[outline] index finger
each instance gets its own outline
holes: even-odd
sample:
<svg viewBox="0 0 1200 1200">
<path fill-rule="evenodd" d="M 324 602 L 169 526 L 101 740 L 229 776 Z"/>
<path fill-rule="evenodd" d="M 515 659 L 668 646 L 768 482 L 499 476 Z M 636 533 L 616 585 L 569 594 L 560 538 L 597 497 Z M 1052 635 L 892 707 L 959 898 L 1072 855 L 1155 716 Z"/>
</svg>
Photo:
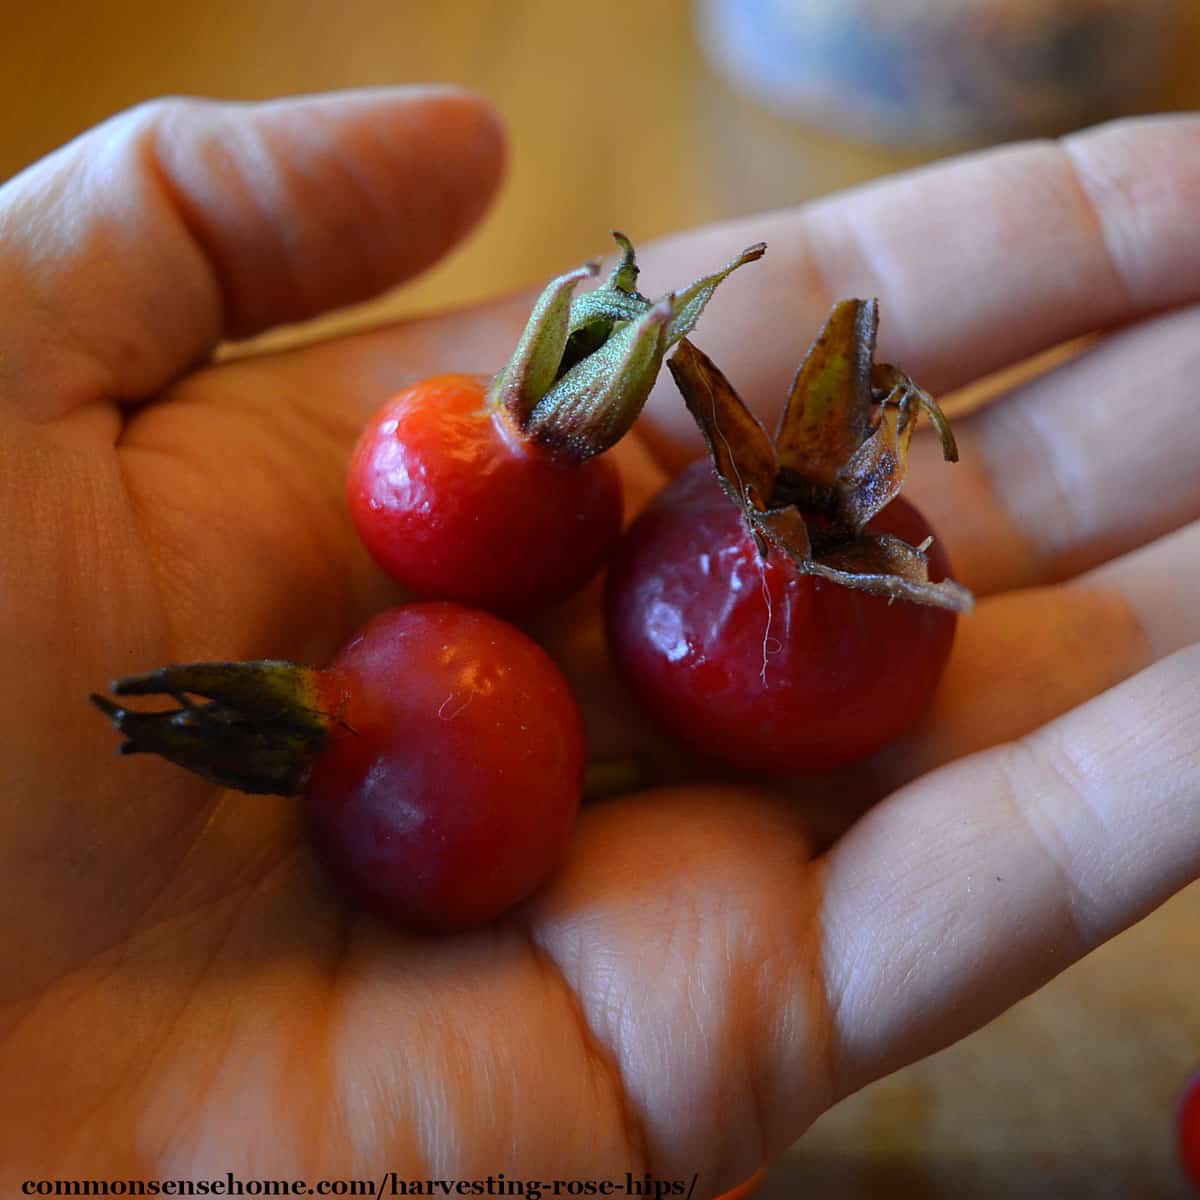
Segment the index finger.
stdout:
<svg viewBox="0 0 1200 1200">
<path fill-rule="evenodd" d="M 769 422 L 775 418 L 795 369 L 834 299 L 851 295 L 880 298 L 879 358 L 896 363 L 931 392 L 949 391 L 1072 338 L 1200 298 L 1200 242 L 1193 221 L 1200 201 L 1200 117 L 1188 115 L 1124 120 L 1054 142 L 1025 143 L 961 157 L 796 209 L 737 221 L 682 236 L 648 249 L 642 260 L 648 278 L 685 276 L 696 262 L 714 261 L 752 239 L 768 242 L 765 261 L 727 283 L 711 303 L 696 341 L 716 360 L 745 398 Z M 684 461 L 700 453 L 700 441 L 669 380 L 661 380 L 647 410 L 647 429 L 668 461 Z"/>
<path fill-rule="evenodd" d="M 424 269 L 444 254 L 480 218 L 498 183 L 504 155 L 502 130 L 489 104 L 453 87 L 367 89 L 247 105 L 195 99 L 160 99 L 115 116 L 0 187 L 0 291 L 4 305 L 1 385 L 4 404 L 42 422 L 101 399 L 139 400 L 152 396 L 209 355 L 222 337 L 243 337 L 371 297 Z"/>
</svg>

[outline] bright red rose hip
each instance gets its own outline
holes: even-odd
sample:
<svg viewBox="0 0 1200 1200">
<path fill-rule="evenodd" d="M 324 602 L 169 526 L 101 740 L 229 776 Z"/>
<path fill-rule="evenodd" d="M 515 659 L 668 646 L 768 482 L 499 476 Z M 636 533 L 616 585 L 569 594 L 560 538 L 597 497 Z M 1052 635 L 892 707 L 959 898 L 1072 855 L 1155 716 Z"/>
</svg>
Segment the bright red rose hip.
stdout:
<svg viewBox="0 0 1200 1200">
<path fill-rule="evenodd" d="M 557 603 L 587 582 L 611 553 L 621 529 L 622 497 L 619 476 L 609 457 L 595 457 L 578 464 L 563 462 L 520 437 L 503 409 L 488 404 L 486 379 L 448 374 L 399 392 L 370 422 L 360 438 L 347 476 L 349 511 L 367 549 L 384 570 L 420 595 L 442 597 L 509 614 Z"/>
</svg>

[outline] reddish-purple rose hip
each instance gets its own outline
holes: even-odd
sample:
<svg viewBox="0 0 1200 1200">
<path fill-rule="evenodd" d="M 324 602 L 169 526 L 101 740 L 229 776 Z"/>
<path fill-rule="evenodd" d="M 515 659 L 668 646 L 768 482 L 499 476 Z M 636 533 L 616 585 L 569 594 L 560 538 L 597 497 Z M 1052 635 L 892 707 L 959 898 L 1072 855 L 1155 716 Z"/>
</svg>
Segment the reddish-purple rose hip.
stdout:
<svg viewBox="0 0 1200 1200">
<path fill-rule="evenodd" d="M 532 893 L 561 863 L 577 810 L 585 763 L 584 734 L 578 708 L 559 669 L 536 643 L 513 627 L 482 613 L 451 604 L 420 604 L 393 610 L 372 620 L 319 677 L 322 708 L 337 715 L 313 768 L 306 799 L 318 852 L 347 889 L 398 922 L 444 929 L 486 922 Z"/>
<path fill-rule="evenodd" d="M 320 672 L 286 662 L 206 663 L 169 667 L 114 683 L 116 695 L 168 695 L 180 705 L 165 712 L 129 710 L 101 697 L 92 698 L 127 738 L 122 751 L 152 751 L 217 782 L 256 793 L 304 794 L 316 852 L 347 891 L 394 924 L 419 929 L 455 929 L 488 922 L 531 894 L 561 864 L 578 807 L 585 763 L 583 722 L 565 679 L 548 655 L 525 634 L 492 615 L 451 603 L 425 603 L 394 609 L 377 616 Z"/>
<path fill-rule="evenodd" d="M 921 515 L 898 497 L 918 413 L 926 412 L 941 434 L 944 456 L 957 458 L 955 442 L 937 404 L 900 370 L 873 360 L 879 309 L 874 301 L 852 300 L 837 303 L 797 373 L 774 439 L 769 436 L 716 365 L 685 339 L 669 366 L 711 452 L 667 487 L 628 532 L 608 575 L 607 610 L 609 641 L 615 661 L 651 713 L 693 749 L 745 768 L 769 771 L 824 771 L 869 756 L 911 725 L 924 709 L 948 659 L 958 612 L 970 608 L 971 594 L 949 579 L 946 558 Z"/>
<path fill-rule="evenodd" d="M 823 771 L 866 757 L 899 735 L 920 716 L 942 673 L 953 641 L 956 617 L 946 609 L 870 595 L 812 575 L 804 575 L 778 554 L 763 559 L 739 511 L 722 492 L 707 460 L 694 464 L 668 487 L 631 528 L 609 572 L 607 598 L 608 639 L 616 663 L 647 710 L 679 739 L 699 752 L 745 768 L 767 771 Z M 896 499 L 868 525 L 868 531 L 892 534 L 919 545 L 932 531 L 916 509 Z M 929 550 L 930 580 L 946 578 L 950 568 L 936 541 Z"/>
</svg>

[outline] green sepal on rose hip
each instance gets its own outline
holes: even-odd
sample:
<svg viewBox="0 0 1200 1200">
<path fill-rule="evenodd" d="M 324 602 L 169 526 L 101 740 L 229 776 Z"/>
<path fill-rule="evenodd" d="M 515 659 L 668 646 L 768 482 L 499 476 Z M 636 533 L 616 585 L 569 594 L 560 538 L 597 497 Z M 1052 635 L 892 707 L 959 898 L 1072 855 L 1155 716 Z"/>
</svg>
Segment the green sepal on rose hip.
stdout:
<svg viewBox="0 0 1200 1200">
<path fill-rule="evenodd" d="M 722 268 L 654 301 L 637 292 L 638 268 L 632 243 L 622 234 L 613 232 L 622 253 L 604 285 L 573 299 L 575 286 L 596 273 L 599 265 L 591 262 L 552 281 L 539 297 L 513 357 L 497 377 L 489 393 L 489 403 L 503 410 L 519 434 L 563 462 L 580 463 L 614 446 L 637 418 L 656 380 L 666 352 L 692 330 L 719 283 L 739 267 L 761 258 L 767 248 L 763 242 L 747 248 Z"/>
<path fill-rule="evenodd" d="M 970 591 L 951 580 L 930 581 L 926 545 L 912 545 L 891 534 L 866 531 L 867 525 L 899 494 L 906 474 L 909 443 L 920 413 L 927 414 L 940 436 L 945 460 L 956 461 L 958 450 L 946 419 L 932 398 L 898 368 L 873 361 L 879 312 L 877 301 L 852 299 L 837 303 L 796 374 L 775 438 L 771 439 L 716 364 L 685 339 L 667 364 L 706 441 L 720 485 L 740 510 L 764 558 L 772 550 L 790 559 L 797 570 L 866 593 L 959 611 L 968 611 L 974 603 Z"/>
</svg>

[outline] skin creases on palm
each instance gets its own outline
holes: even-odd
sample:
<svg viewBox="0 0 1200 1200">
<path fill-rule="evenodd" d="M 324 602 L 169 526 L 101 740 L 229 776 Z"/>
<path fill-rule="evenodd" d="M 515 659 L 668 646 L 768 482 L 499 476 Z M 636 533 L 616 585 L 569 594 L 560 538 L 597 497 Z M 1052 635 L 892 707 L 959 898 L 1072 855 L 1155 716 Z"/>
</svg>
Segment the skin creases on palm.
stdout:
<svg viewBox="0 0 1200 1200">
<path fill-rule="evenodd" d="M 80 1169 L 103 1148 L 117 1170 L 165 1170 L 173 1163 L 229 1165 L 217 1148 L 233 1119 L 270 1130 L 271 1147 L 254 1156 L 255 1169 L 332 1165 L 353 1104 L 349 1074 L 368 1058 L 387 1078 L 388 1110 L 416 1127 L 459 1037 L 490 1048 L 496 1078 L 537 1077 L 536 1088 L 521 1087 L 521 1129 L 547 1124 L 584 1091 L 598 1104 L 596 1170 L 618 1159 L 640 1169 L 649 1152 L 626 1112 L 653 1066 L 653 1031 L 667 1009 L 644 1022 L 645 1046 L 609 1043 L 584 1016 L 602 1001 L 595 969 L 611 953 L 624 960 L 620 986 L 635 995 L 659 969 L 632 907 L 647 890 L 690 930 L 678 952 L 704 954 L 693 893 L 696 873 L 719 861 L 731 882 L 753 878 L 758 903 L 809 854 L 808 835 L 798 815 L 752 793 L 749 825 L 734 792 L 713 791 L 712 771 L 647 734 L 604 657 L 598 582 L 534 630 L 563 663 L 588 715 L 596 754 L 644 754 L 657 782 L 695 781 L 692 790 L 611 802 L 584 821 L 567 879 L 503 928 L 433 948 L 409 942 L 347 912 L 311 860 L 292 801 L 227 793 L 152 759 L 117 760 L 110 732 L 83 707 L 85 693 L 110 676 L 184 658 L 285 656 L 320 663 L 369 611 L 401 599 L 356 546 L 340 502 L 343 464 L 365 413 L 341 401 L 347 375 L 369 373 L 390 339 L 376 334 L 343 351 L 331 346 L 206 369 L 122 421 L 116 409 L 83 408 L 17 450 L 46 460 L 30 508 L 53 506 L 57 547 L 69 547 L 71 561 L 44 552 L 32 567 L 57 563 L 52 603 L 42 611 L 13 595 L 9 623 L 37 626 L 55 661 L 13 660 L 10 723 L 34 750 L 28 778 L 12 781 L 9 892 L 33 919 L 9 935 L 3 1066 L 11 1078 L 36 1071 L 43 1084 L 4 1115 L 12 1163 L 35 1130 L 62 1173 Z M 660 487 L 666 475 L 632 438 L 619 449 L 632 514 Z M 362 1159 L 434 1152 L 441 1132 L 426 1146 L 413 1134 L 356 1134 Z M 487 983 L 488 1002 L 441 1016 L 437 996 L 462 970 Z M 743 941 L 747 971 L 767 943 L 806 937 L 804 909 Z M 691 850 L 676 867 L 661 863 L 657 845 L 685 809 Z M 464 1079 L 464 1121 L 494 1122 L 496 1097 Z M 530 1055 L 535 1036 L 557 1048 L 552 1089 Z M 80 720 L 58 721 L 52 745 L 37 725 L 46 713 L 76 709 Z M 280 1121 L 281 1099 L 303 1080 L 310 1098 Z M 584 913 L 597 913 L 600 927 L 578 940 L 569 931 Z M 716 1096 L 725 1086 L 716 1061 L 697 1082 Z M 480 1169 L 496 1169 L 486 1138 L 475 1145 Z M 746 922 L 754 906 L 743 902 L 721 922 Z M 776 868 L 763 873 L 763 841 L 770 840 Z M 371 1008 L 385 987 L 390 1001 L 382 1016 Z M 563 1161 L 579 1173 L 578 1146 Z"/>
<path fill-rule="evenodd" d="M 311 860 L 291 801 L 226 793 L 158 761 L 116 759 L 109 730 L 88 718 L 82 699 L 98 679 L 181 657 L 283 655 L 321 661 L 367 609 L 396 600 L 352 544 L 340 506 L 340 473 L 359 415 L 335 415 L 314 373 L 270 361 L 207 370 L 178 386 L 168 400 L 135 412 L 112 449 L 115 415 L 86 410 L 36 443 L 60 473 L 43 477 L 73 562 L 56 581 L 54 605 L 39 622 L 56 661 L 12 665 L 27 706 L 8 715 L 36 749 L 30 775 L 10 791 L 9 892 L 31 919 L 9 936 L 2 1066 L 9 1078 L 38 1078 L 35 1089 L 5 1103 L 2 1159 L 19 1172 L 34 1141 L 38 1174 L 85 1174 L 99 1160 L 113 1173 L 238 1170 L 318 1174 L 355 1163 L 436 1162 L 454 1145 L 470 1147 L 454 1163 L 459 1175 L 554 1159 L 532 1133 L 587 1103 L 590 1147 L 563 1146 L 560 1166 L 572 1176 L 650 1164 L 649 1134 L 629 1117 L 630 1094 L 653 1068 L 653 1019 L 645 1024 L 646 1045 L 615 1045 L 582 1016 L 600 1002 L 594 968 L 609 953 L 628 957 L 620 984 L 633 994 L 649 985 L 654 967 L 637 928 L 620 929 L 630 910 L 603 900 L 632 871 L 669 902 L 691 908 L 689 865 L 674 882 L 657 861 L 655 825 L 677 821 L 680 798 L 667 793 L 634 817 L 645 833 L 619 854 L 623 805 L 612 805 L 582 832 L 570 885 L 498 929 L 440 943 L 415 942 L 347 913 Z M 548 629 L 592 708 L 611 704 L 614 684 L 594 660 L 598 611 L 595 591 L 577 601 L 585 619 L 558 613 Z M 721 802 L 691 832 L 694 862 L 728 855 L 728 808 Z M 602 902 L 606 925 L 565 951 L 571 923 Z M 81 719 L 59 722 L 53 745 L 37 742 L 36 722 L 48 710 L 77 708 Z M 659 473 L 631 446 L 631 495 L 653 491 Z M 446 1128 L 430 1128 L 429 1097 L 453 1090 L 456 1112 Z M 755 837 L 739 817 L 738 860 L 756 857 Z M 519 1110 L 506 1111 L 489 1079 L 517 1088 Z M 302 376 L 312 401 L 280 405 Z M 621 733 L 596 732 L 614 753 L 632 749 Z M 466 1043 L 474 1056 L 471 1071 L 452 1069 Z M 51 643 L 51 628 L 77 631 L 69 643 Z M 717 1094 L 720 1064 L 710 1063 L 706 1088 Z M 475 999 L 454 982 L 465 976 L 479 984 Z M 243 1161 L 229 1159 L 228 1139 L 245 1147 Z M 656 1148 L 660 1163 L 689 1150 Z"/>
</svg>

